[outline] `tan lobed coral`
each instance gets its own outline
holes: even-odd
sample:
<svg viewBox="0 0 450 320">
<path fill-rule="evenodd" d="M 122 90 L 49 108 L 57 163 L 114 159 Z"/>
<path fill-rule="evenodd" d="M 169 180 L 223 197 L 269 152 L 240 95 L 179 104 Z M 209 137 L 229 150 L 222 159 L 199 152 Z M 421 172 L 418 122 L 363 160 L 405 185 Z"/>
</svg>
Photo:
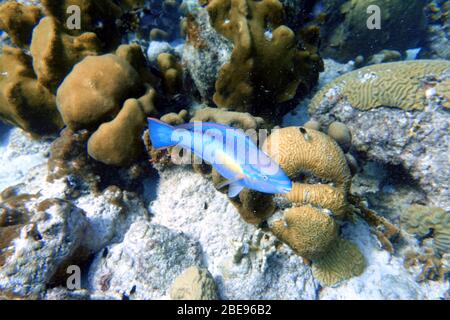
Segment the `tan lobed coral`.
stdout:
<svg viewBox="0 0 450 320">
<path fill-rule="evenodd" d="M 271 119 L 279 110 L 273 107 L 274 104 L 288 101 L 295 96 L 299 86 L 305 94 L 317 80 L 319 71 L 323 69 L 323 64 L 315 49 L 304 50 L 297 47 L 297 40 L 293 31 L 282 24 L 284 12 L 282 4 L 277 0 L 265 0 L 261 1 L 247 0 L 213 0 L 208 2 L 207 9 L 213 27 L 235 45 L 229 62 L 223 66 L 219 73 L 216 83 L 216 92 L 213 99 L 218 106 L 232 109 L 238 111 L 246 111 Z"/>
<path fill-rule="evenodd" d="M 450 62 L 445 60 L 415 60 L 374 65 L 359 69 L 339 77 L 328 84 L 315 95 L 310 104 L 310 112 L 316 111 L 322 103 L 335 99 L 346 99 L 355 108 L 366 110 L 384 106 L 401 108 L 405 110 L 423 110 L 427 104 L 427 99 L 441 99 L 443 107 L 450 108 Z"/>
<path fill-rule="evenodd" d="M 450 253 L 450 214 L 445 210 L 441 208 L 423 206 L 421 205 L 412 205 L 401 215 L 401 227 L 410 233 L 422 237 L 433 236 L 433 248 L 440 254 Z"/>
<path fill-rule="evenodd" d="M 0 58 L 0 119 L 19 127 L 26 131 L 36 135 L 43 135 L 53 133 L 60 129 L 63 125 L 61 118 L 57 110 L 54 96 L 42 85 L 37 81 L 36 76 L 32 68 L 31 58 L 20 49 L 4 46 Z"/>
<path fill-rule="evenodd" d="M 104 123 L 97 130 L 90 138 L 88 142 L 88 152 L 91 157 L 108 165 L 121 166 L 127 166 L 143 155 L 144 147 L 141 138 L 143 132 L 146 126 L 146 115 L 141 106 L 141 102 L 137 99 L 128 99 L 119 113 L 112 121 Z"/>
<path fill-rule="evenodd" d="M 88 57 L 74 67 L 72 71 L 64 80 L 57 92 L 57 102 L 58 108 L 66 125 L 73 130 L 84 129 L 94 129 L 104 122 L 112 120 L 119 112 L 124 101 L 129 97 L 137 94 L 141 89 L 140 77 L 134 68 L 124 59 L 112 54 L 100 56 L 96 56 Z"/>
<path fill-rule="evenodd" d="M 26 6 L 20 3 L 13 1 L 9 1 L 0 5 L 0 29 L 8 33 L 8 34 L 11 39 L 12 43 L 20 47 L 25 47 L 29 45 L 31 41 L 32 30 L 38 23 L 42 15 L 40 8 L 35 6 Z"/>
<path fill-rule="evenodd" d="M 228 111 L 228 110 L 206 107 L 205 108 L 199 109 L 194 115 L 191 120 L 191 122 L 197 121 L 206 122 L 213 122 L 218 123 L 245 130 L 263 128 L 265 125 L 264 119 L 260 117 L 255 117 L 248 113 Z"/>
<path fill-rule="evenodd" d="M 97 37 L 94 33 L 84 33 L 76 37 L 66 34 L 55 18 L 45 17 L 40 22 L 34 30 L 30 48 L 33 59 L 33 66 L 40 82 L 54 93 L 58 87 L 74 65 L 84 59 L 84 57 L 97 55 L 100 51 L 100 43 Z"/>
<path fill-rule="evenodd" d="M 162 74 L 163 84 L 164 90 L 166 94 L 170 95 L 174 95 L 181 92 L 183 84 L 182 73 L 182 69 L 181 65 L 177 60 L 177 59 L 174 55 L 167 53 L 160 53 L 157 58 L 157 63 L 160 70 Z"/>
<path fill-rule="evenodd" d="M 123 12 L 121 8 L 111 0 L 42 0 L 41 3 L 44 8 L 45 15 L 55 19 L 64 27 L 64 31 L 69 34 L 74 36 L 78 36 L 85 32 L 95 32 L 100 38 L 102 43 L 102 47 L 110 49 L 114 48 L 120 44 L 120 35 L 117 29 L 116 23 L 116 19 L 120 17 Z M 74 5 L 80 8 L 80 29 L 70 27 L 71 15 L 74 13 L 67 10 Z"/>
<path fill-rule="evenodd" d="M 286 211 L 284 215 L 284 219 L 276 221 L 271 225 L 271 230 L 275 236 L 288 245 L 299 255 L 312 261 L 312 268 L 314 276 L 319 279 L 321 283 L 327 286 L 333 285 L 343 280 L 359 275 L 364 271 L 365 265 L 365 259 L 357 247 L 349 242 L 338 237 L 338 227 L 335 221 L 328 215 L 318 209 L 308 206 L 294 207 Z"/>
</svg>

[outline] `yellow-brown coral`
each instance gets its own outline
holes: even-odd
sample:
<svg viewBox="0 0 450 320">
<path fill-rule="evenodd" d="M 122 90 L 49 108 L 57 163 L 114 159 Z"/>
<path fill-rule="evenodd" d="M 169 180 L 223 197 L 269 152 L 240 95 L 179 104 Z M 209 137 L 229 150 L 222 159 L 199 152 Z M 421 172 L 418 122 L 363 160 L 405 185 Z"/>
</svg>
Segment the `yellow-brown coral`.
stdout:
<svg viewBox="0 0 450 320">
<path fill-rule="evenodd" d="M 290 127 L 276 130 L 268 137 L 263 146 L 263 150 L 277 162 L 290 178 L 296 178 L 300 173 L 308 172 L 319 178 L 331 181 L 336 185 L 334 186 L 346 194 L 350 190 L 351 180 L 351 174 L 343 152 L 335 141 L 330 137 L 325 134 L 315 130 L 301 127 Z"/>
<path fill-rule="evenodd" d="M 138 94 L 141 90 L 140 78 L 138 74 L 130 64 L 124 59 L 112 54 L 108 54 L 101 56 L 96 56 L 88 57 L 74 67 L 71 73 L 67 76 L 57 92 L 57 100 L 58 108 L 63 118 L 65 124 L 73 130 L 95 128 L 104 122 L 112 120 L 119 112 L 124 101 L 128 98 Z"/>
<path fill-rule="evenodd" d="M 88 142 L 88 152 L 91 157 L 108 165 L 121 166 L 125 166 L 136 160 L 139 156 L 143 155 L 144 147 L 141 137 L 146 125 L 146 116 L 137 99 L 128 99 L 119 113 L 112 121 L 102 124 L 98 129 L 91 137 Z"/>
<path fill-rule="evenodd" d="M 213 0 L 208 2 L 207 10 L 210 16 L 212 26 L 220 33 L 233 42 L 234 48 L 229 62 L 220 70 L 213 99 L 219 107 L 224 107 L 239 111 L 248 111 L 267 118 L 272 117 L 279 110 L 273 109 L 273 104 L 287 101 L 294 97 L 299 86 L 306 91 L 317 79 L 318 73 L 322 66 L 322 61 L 316 53 L 298 49 L 294 32 L 282 24 L 284 12 L 282 4 L 277 0 Z"/>
<path fill-rule="evenodd" d="M 401 226 L 408 232 L 416 235 L 420 237 L 433 236 L 433 246 L 439 254 L 450 253 L 450 214 L 445 210 L 440 208 L 423 206 L 421 205 L 413 205 L 401 215 Z"/>
<path fill-rule="evenodd" d="M 415 61 L 398 62 L 374 65 L 353 71 L 338 78 L 328 84 L 314 96 L 310 106 L 310 112 L 316 111 L 322 103 L 327 103 L 331 98 L 345 99 L 356 109 L 367 110 L 384 106 L 401 108 L 405 110 L 423 110 L 426 105 L 428 99 L 440 99 L 444 107 L 450 108 L 450 62 L 445 60 L 417 60 Z"/>
<path fill-rule="evenodd" d="M 53 133 L 62 127 L 63 123 L 56 107 L 55 98 L 47 89 L 38 82 L 32 68 L 30 57 L 19 49 L 4 46 L 0 58 L 0 118 L 9 123 L 17 126 L 28 132 L 38 135 Z"/>
<path fill-rule="evenodd" d="M 29 45 L 31 41 L 32 30 L 42 16 L 41 10 L 35 6 L 26 6 L 20 3 L 13 1 L 4 2 L 0 7 L 0 29 L 4 30 L 10 36 L 12 43 L 20 47 L 25 47 Z"/>
<path fill-rule="evenodd" d="M 163 84 L 165 92 L 169 95 L 174 95 L 181 92 L 182 88 L 182 68 L 180 64 L 177 60 L 176 57 L 168 53 L 161 53 L 157 58 L 158 67 L 162 73 L 163 77 Z"/>
<path fill-rule="evenodd" d="M 338 226 L 332 218 L 318 209 L 307 206 L 290 208 L 284 215 L 284 220 L 275 221 L 271 226 L 271 230 L 275 236 L 288 245 L 299 255 L 312 261 L 313 265 L 313 273 L 315 277 L 319 279 L 321 283 L 328 286 L 333 285 L 341 281 L 361 274 L 364 270 L 365 266 L 365 262 L 364 258 L 356 246 L 338 237 Z"/>
<path fill-rule="evenodd" d="M 40 82 L 55 93 L 58 87 L 74 65 L 88 56 L 97 55 L 100 50 L 100 43 L 97 37 L 94 33 L 84 33 L 76 37 L 65 34 L 57 21 L 53 18 L 45 16 L 34 30 L 30 48 L 33 59 L 33 66 Z"/>
<path fill-rule="evenodd" d="M 219 109 L 215 108 L 205 107 L 197 111 L 191 120 L 191 122 L 197 121 L 206 122 L 213 122 L 222 124 L 230 126 L 236 128 L 244 130 L 255 129 L 263 128 L 265 126 L 264 119 L 260 117 L 255 117 L 248 113 L 236 112 Z"/>
</svg>

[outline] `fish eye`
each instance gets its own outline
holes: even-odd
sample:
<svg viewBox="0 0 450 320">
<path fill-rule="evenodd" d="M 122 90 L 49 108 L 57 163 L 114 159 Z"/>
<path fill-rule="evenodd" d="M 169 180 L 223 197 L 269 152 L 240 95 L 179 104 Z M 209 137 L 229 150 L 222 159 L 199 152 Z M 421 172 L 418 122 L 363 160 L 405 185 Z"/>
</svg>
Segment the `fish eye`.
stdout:
<svg viewBox="0 0 450 320">
<path fill-rule="evenodd" d="M 262 177 L 264 181 L 267 181 L 268 180 L 268 176 L 264 175 Z"/>
</svg>

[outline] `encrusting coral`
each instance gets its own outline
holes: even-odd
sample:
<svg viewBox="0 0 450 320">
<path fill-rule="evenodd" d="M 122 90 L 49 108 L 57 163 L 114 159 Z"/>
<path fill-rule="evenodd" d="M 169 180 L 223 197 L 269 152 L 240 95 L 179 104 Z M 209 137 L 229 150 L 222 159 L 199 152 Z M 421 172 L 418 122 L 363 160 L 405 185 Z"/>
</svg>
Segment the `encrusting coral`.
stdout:
<svg viewBox="0 0 450 320">
<path fill-rule="evenodd" d="M 36 76 L 32 68 L 32 62 L 29 56 L 20 49 L 4 46 L 0 58 L 0 118 L 5 121 L 35 135 L 42 135 L 54 133 L 63 126 L 61 118 L 57 110 L 54 96 L 42 85 L 37 81 Z"/>
<path fill-rule="evenodd" d="M 444 108 L 450 108 L 450 62 L 443 60 L 418 60 L 414 61 L 396 62 L 365 67 L 346 74 L 334 80 L 328 84 L 316 94 L 311 102 L 309 111 L 314 112 L 324 103 L 333 99 L 345 99 L 356 109 L 367 110 L 384 106 L 401 108 L 405 110 L 423 110 L 427 104 L 427 99 L 440 99 Z"/>
<path fill-rule="evenodd" d="M 283 220 L 274 221 L 270 229 L 274 235 L 287 244 L 299 255 L 312 261 L 313 273 L 325 286 L 333 285 L 340 281 L 359 275 L 364 271 L 365 265 L 365 259 L 357 247 L 349 242 L 338 237 L 338 227 L 336 223 L 330 216 L 316 208 L 306 206 L 290 208 L 285 212 Z"/>
<path fill-rule="evenodd" d="M 0 29 L 8 33 L 12 43 L 20 47 L 26 47 L 30 44 L 33 28 L 38 24 L 39 20 L 42 16 L 41 8 L 34 6 L 26 6 L 20 3 L 13 1 L 9 1 L 0 5 Z"/>
<path fill-rule="evenodd" d="M 72 36 L 65 33 L 55 18 L 48 17 L 44 17 L 34 29 L 30 49 L 33 60 L 33 66 L 40 82 L 54 93 L 58 87 L 74 65 L 88 56 L 96 56 L 101 50 L 100 42 L 95 33 L 84 33 L 78 36 Z"/>
<path fill-rule="evenodd" d="M 216 83 L 216 90 L 213 99 L 218 106 L 263 116 L 268 119 L 281 108 L 273 108 L 274 104 L 285 102 L 293 98 L 296 94 L 299 87 L 304 94 L 308 92 L 317 80 L 319 71 L 323 68 L 322 60 L 314 50 L 304 50 L 297 47 L 297 40 L 293 31 L 282 24 L 284 12 L 282 4 L 276 0 L 265 0 L 261 1 L 247 0 L 213 0 L 208 2 L 207 9 L 213 27 L 235 45 L 229 62 L 224 65 L 220 71 Z"/>
<path fill-rule="evenodd" d="M 401 226 L 408 232 L 422 238 L 429 237 L 433 237 L 433 248 L 440 254 L 450 253 L 450 214 L 445 210 L 440 208 L 423 206 L 421 205 L 413 205 L 403 213 L 401 217 Z"/>
<path fill-rule="evenodd" d="M 194 115 L 191 120 L 191 122 L 199 121 L 204 122 L 213 122 L 218 123 L 240 129 L 244 130 L 265 128 L 265 122 L 263 118 L 259 117 L 255 117 L 248 113 L 236 112 L 221 109 L 206 107 L 205 108 L 199 109 Z"/>
</svg>

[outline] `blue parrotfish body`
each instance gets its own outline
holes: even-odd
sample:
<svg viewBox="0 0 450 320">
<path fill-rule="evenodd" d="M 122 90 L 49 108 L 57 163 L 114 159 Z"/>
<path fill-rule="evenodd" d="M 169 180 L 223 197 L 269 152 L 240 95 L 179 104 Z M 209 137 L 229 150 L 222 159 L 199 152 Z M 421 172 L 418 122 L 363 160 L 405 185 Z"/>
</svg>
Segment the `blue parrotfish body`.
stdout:
<svg viewBox="0 0 450 320">
<path fill-rule="evenodd" d="M 157 149 L 162 149 L 177 146 L 192 152 L 198 157 L 210 165 L 222 176 L 228 180 L 218 188 L 228 186 L 228 196 L 232 198 L 237 196 L 244 188 L 271 194 L 286 194 L 292 189 L 292 182 L 276 162 L 256 146 L 254 142 L 241 130 L 217 123 L 195 122 L 173 127 L 155 118 L 148 118 L 149 134 L 152 146 Z"/>
</svg>

